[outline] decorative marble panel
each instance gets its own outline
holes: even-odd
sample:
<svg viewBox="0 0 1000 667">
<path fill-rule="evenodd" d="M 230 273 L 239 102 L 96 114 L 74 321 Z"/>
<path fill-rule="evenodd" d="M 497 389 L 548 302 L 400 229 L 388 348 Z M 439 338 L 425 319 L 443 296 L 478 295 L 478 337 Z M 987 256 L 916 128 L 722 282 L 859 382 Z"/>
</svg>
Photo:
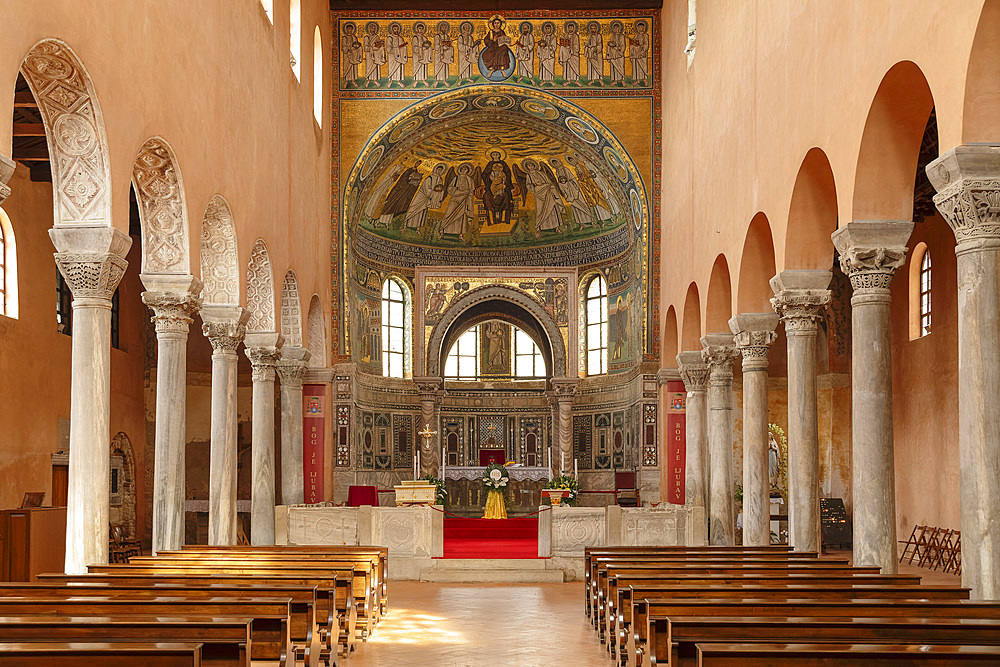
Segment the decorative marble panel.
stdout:
<svg viewBox="0 0 1000 667">
<path fill-rule="evenodd" d="M 288 506 L 288 539 L 290 544 L 335 545 L 358 545 L 359 508 L 341 507 L 324 507 Z"/>
<path fill-rule="evenodd" d="M 556 507 L 551 510 L 552 514 L 551 531 L 551 548 L 553 556 L 582 556 L 586 547 L 605 546 L 605 510 L 601 508 Z"/>
</svg>

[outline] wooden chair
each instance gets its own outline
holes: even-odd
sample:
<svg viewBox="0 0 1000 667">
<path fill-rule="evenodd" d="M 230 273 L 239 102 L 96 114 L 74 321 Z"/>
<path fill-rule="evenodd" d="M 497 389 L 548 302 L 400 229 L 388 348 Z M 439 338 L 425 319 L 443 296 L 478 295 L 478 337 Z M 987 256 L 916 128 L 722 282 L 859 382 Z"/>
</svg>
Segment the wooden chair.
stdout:
<svg viewBox="0 0 1000 667">
<path fill-rule="evenodd" d="M 928 527 L 915 524 L 909 539 L 904 541 L 900 540 L 898 542 L 905 545 L 898 561 L 902 563 L 905 557 L 909 557 L 908 563 L 912 563 L 914 558 L 918 555 L 920 542 L 919 541 Z"/>
<path fill-rule="evenodd" d="M 921 553 L 917 564 L 921 567 L 928 566 L 932 559 L 936 553 L 937 545 L 937 536 L 941 529 L 937 527 L 928 527 L 928 531 L 925 531 L 918 543 L 920 545 Z"/>
<path fill-rule="evenodd" d="M 109 557 L 111 562 L 116 563 L 127 563 L 129 559 L 134 556 L 143 556 L 142 551 L 141 542 L 137 540 L 128 540 L 125 536 L 124 530 L 122 526 L 112 526 L 110 531 Z"/>
<path fill-rule="evenodd" d="M 942 547 L 942 554 L 939 560 L 944 572 L 953 572 L 959 574 L 961 567 L 961 532 L 953 529 Z"/>
<path fill-rule="evenodd" d="M 637 475 L 635 471 L 615 471 L 615 494 L 616 502 L 619 506 L 628 507 L 640 507 L 639 493 L 636 479 Z"/>
</svg>

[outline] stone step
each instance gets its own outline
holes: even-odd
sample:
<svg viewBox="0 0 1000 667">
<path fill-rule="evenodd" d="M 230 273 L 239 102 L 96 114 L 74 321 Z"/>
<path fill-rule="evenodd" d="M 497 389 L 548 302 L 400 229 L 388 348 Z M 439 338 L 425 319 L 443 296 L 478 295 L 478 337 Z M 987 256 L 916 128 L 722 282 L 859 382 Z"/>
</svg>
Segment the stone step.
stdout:
<svg viewBox="0 0 1000 667">
<path fill-rule="evenodd" d="M 429 568 L 421 570 L 419 580 L 423 582 L 468 583 L 560 583 L 564 581 L 564 574 L 562 570 L 528 569 L 498 569 L 494 568 L 474 569 L 446 569 Z"/>
<path fill-rule="evenodd" d="M 522 570 L 541 571 L 547 569 L 548 559 L 465 559 L 437 558 L 432 560 L 433 568 L 439 570 Z"/>
</svg>

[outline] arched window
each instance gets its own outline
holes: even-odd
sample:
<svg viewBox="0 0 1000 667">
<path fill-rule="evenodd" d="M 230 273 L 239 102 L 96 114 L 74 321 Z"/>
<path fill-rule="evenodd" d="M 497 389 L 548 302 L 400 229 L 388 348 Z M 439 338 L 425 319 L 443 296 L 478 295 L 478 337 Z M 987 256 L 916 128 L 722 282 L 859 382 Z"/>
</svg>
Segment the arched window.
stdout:
<svg viewBox="0 0 1000 667">
<path fill-rule="evenodd" d="M 388 377 L 404 378 L 406 339 L 406 301 L 403 287 L 394 278 L 387 278 L 382 285 L 381 317 L 382 351 L 383 374 Z"/>
<path fill-rule="evenodd" d="M 300 0 L 290 0 L 289 6 L 290 28 L 290 65 L 297 80 L 301 81 L 301 15 Z"/>
<path fill-rule="evenodd" d="M 586 358 L 588 375 L 602 374 L 607 372 L 608 334 L 608 315 L 607 284 L 602 276 L 598 276 L 591 280 L 587 290 L 585 301 L 586 331 Z"/>
<path fill-rule="evenodd" d="M 18 318 L 17 268 L 15 239 L 10 222 L 4 211 L 0 208 L 0 314 L 13 318 Z"/>
<path fill-rule="evenodd" d="M 932 310 L 931 294 L 932 280 L 932 266 L 931 253 L 925 243 L 919 242 L 915 246 L 910 259 L 909 274 L 909 319 L 910 341 L 927 335 L 931 332 Z"/>
<path fill-rule="evenodd" d="M 925 250 L 920 266 L 920 332 L 921 336 L 929 334 L 931 330 L 931 253 Z"/>
<path fill-rule="evenodd" d="M 541 351 L 532 339 L 521 329 L 514 327 L 513 332 L 514 368 L 514 376 L 518 378 L 526 378 L 545 377 L 545 366 Z"/>
<path fill-rule="evenodd" d="M 479 375 L 479 326 L 471 328 L 460 336 L 453 346 L 446 360 L 444 376 L 448 378 L 467 380 L 475 380 Z"/>
<path fill-rule="evenodd" d="M 261 5 L 269 21 L 273 24 L 273 0 L 260 0 Z"/>
<path fill-rule="evenodd" d="M 318 25 L 314 32 L 314 62 L 313 66 L 314 88 L 313 92 L 314 112 L 314 116 L 317 123 L 322 127 L 323 107 L 323 64 L 321 34 Z"/>
</svg>

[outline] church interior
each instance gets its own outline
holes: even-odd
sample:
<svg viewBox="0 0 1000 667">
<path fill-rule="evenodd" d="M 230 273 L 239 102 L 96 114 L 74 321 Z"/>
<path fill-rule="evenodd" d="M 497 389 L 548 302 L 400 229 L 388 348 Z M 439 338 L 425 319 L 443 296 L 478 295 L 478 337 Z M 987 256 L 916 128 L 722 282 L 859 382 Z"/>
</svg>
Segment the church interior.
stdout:
<svg viewBox="0 0 1000 667">
<path fill-rule="evenodd" d="M 256 0 L 141 2 L 78 0 L 0 1 L 0 202 L 0 664 L 131 664 L 515 664 L 939 664 L 1000 663 L 1000 144 L 1000 0 L 767 1 L 621 0 L 488 1 Z M 103 618 L 86 623 L 28 623 L 32 614 Z M 204 614 L 239 617 L 199 639 Z M 151 615 L 179 617 L 154 631 Z"/>
</svg>

